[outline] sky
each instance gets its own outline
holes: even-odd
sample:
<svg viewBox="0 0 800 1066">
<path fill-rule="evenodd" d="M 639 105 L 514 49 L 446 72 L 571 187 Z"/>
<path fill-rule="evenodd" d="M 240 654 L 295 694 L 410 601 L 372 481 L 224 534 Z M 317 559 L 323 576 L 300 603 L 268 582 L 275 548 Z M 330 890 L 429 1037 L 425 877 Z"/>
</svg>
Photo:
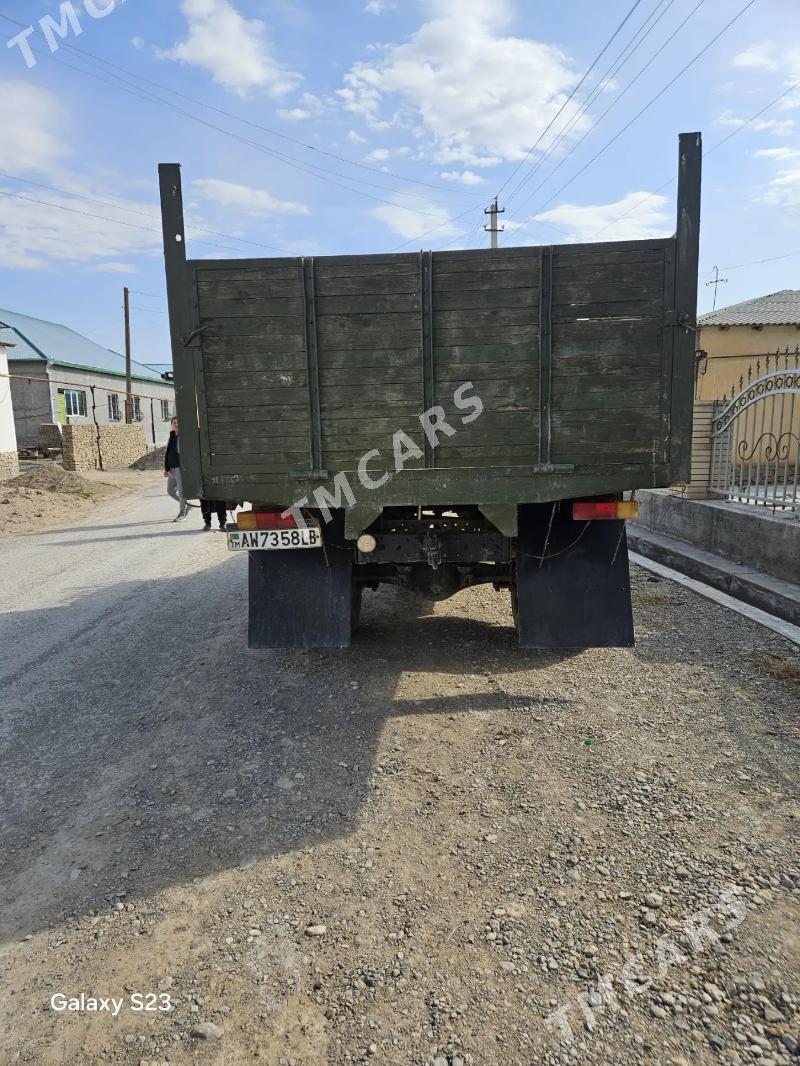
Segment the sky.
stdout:
<svg viewBox="0 0 800 1066">
<path fill-rule="evenodd" d="M 499 193 L 503 245 L 640 239 L 674 232 L 678 133 L 702 130 L 705 151 L 701 235 L 700 311 L 712 309 L 714 266 L 721 270 L 717 306 L 800 285 L 800 86 L 800 3 L 796 0 L 547 0 L 72 0 L 0 1 L 0 216 L 0 307 L 63 323 L 119 352 L 123 345 L 122 289 L 131 288 L 133 355 L 144 363 L 170 362 L 157 181 L 158 162 L 181 163 L 189 255 L 198 258 L 343 254 L 487 245 L 484 210 Z"/>
</svg>

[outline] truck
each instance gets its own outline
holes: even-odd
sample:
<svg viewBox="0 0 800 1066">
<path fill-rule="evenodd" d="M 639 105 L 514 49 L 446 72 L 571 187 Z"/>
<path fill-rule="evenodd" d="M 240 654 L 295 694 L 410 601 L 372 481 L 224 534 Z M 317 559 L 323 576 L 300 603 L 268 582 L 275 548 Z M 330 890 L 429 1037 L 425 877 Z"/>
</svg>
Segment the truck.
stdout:
<svg viewBox="0 0 800 1066">
<path fill-rule="evenodd" d="M 307 257 L 187 259 L 180 165 L 160 164 L 159 173 L 168 302 L 184 490 L 187 496 L 248 503 L 227 535 L 230 550 L 248 553 L 248 644 L 255 648 L 345 648 L 358 623 L 363 593 L 389 583 L 437 600 L 477 584 L 509 597 L 522 648 L 630 647 L 634 640 L 625 520 L 636 516 L 635 489 L 669 486 L 689 476 L 693 395 L 702 145 L 699 132 L 679 137 L 676 231 L 671 237 L 577 244 Z"/>
</svg>

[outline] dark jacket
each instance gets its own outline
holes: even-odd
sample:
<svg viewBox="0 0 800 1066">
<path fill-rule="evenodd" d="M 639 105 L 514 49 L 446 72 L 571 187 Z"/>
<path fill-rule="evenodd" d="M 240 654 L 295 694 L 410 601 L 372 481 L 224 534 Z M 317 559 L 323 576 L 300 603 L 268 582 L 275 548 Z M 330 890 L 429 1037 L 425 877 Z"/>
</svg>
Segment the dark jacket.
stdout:
<svg viewBox="0 0 800 1066">
<path fill-rule="evenodd" d="M 174 430 L 170 432 L 165 454 L 165 470 L 168 472 L 173 469 L 180 467 L 180 457 L 178 441 L 178 435 Z"/>
</svg>

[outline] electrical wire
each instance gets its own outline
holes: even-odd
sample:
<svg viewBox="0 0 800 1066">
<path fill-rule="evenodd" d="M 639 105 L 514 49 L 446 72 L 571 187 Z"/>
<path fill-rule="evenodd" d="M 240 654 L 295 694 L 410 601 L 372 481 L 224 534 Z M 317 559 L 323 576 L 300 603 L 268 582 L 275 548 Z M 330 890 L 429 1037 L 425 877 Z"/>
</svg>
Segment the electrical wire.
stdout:
<svg viewBox="0 0 800 1066">
<path fill-rule="evenodd" d="M 783 99 L 800 87 L 800 78 L 776 97 L 761 108 L 735 129 L 713 145 L 703 151 L 703 163 L 711 155 L 726 143 L 745 129 Z M 627 217 L 667 187 L 675 183 L 676 179 L 673 175 L 645 197 L 619 216 L 613 219 L 588 237 L 589 242 L 618 222 Z M 735 267 L 725 267 L 724 269 L 735 269 Z"/>
<path fill-rule="evenodd" d="M 635 35 L 615 58 L 565 127 L 561 130 L 528 173 L 515 187 L 507 198 L 507 204 L 511 202 L 543 166 L 547 160 L 559 147 L 592 105 L 599 95 L 609 87 L 618 73 L 633 56 L 671 7 L 676 0 L 657 0 L 656 4 Z M 608 112 L 609 108 L 589 129 L 581 140 L 590 133 Z M 630 86 L 626 87 L 613 103 L 618 102 Z M 659 12 L 652 25 L 647 24 Z"/>
<path fill-rule="evenodd" d="M 496 195 L 498 197 L 539 145 L 544 136 L 548 132 L 589 76 L 594 68 L 643 0 L 636 0 L 606 43 L 586 70 L 580 80 L 563 103 L 559 109 L 541 133 L 533 145 L 498 189 Z"/>
<path fill-rule="evenodd" d="M 542 204 L 534 214 L 540 213 L 590 167 L 640 118 L 678 81 L 680 77 L 698 61 L 720 38 L 729 29 L 755 4 L 757 0 L 748 0 L 744 5 L 692 58 L 608 141 L 566 182 Z M 535 217 L 530 220 L 535 221 Z"/>
<path fill-rule="evenodd" d="M 391 192 L 423 199 L 430 202 L 431 198 L 418 193 L 400 190 L 388 190 L 382 185 L 305 162 L 262 143 L 243 136 L 188 111 L 139 86 L 132 86 L 118 77 L 106 71 L 99 73 L 93 70 L 67 62 L 62 56 L 49 55 L 34 48 L 33 52 L 80 73 L 149 103 L 154 103 L 192 121 L 200 124 L 263 153 L 293 168 L 348 191 L 396 207 L 395 201 L 390 201 L 340 183 L 344 181 L 369 186 L 385 192 Z M 199 101 L 195 101 L 190 97 L 185 97 L 201 107 L 216 111 L 243 123 L 272 133 L 276 132 Z M 0 17 L 18 26 L 23 24 L 0 11 Z M 186 96 L 165 86 L 158 86 L 164 91 L 179 96 Z M 69 45 L 64 45 L 69 51 L 77 53 L 81 58 L 81 50 Z M 150 81 L 133 74 L 125 75 L 141 81 Z M 463 193 L 464 190 L 446 189 L 448 195 L 453 192 Z M 442 187 L 432 186 L 428 183 L 421 183 L 443 192 Z M 431 212 L 427 212 L 420 209 L 419 213 L 437 217 Z M 365 165 L 365 168 L 378 173 L 382 172 Z"/>
</svg>

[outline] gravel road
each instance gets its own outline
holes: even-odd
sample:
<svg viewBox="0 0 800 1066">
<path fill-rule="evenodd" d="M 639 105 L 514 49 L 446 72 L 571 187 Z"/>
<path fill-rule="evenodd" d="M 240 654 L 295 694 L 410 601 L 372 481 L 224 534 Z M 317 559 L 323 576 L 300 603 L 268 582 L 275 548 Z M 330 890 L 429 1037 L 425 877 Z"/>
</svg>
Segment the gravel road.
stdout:
<svg viewBox="0 0 800 1066">
<path fill-rule="evenodd" d="M 502 1064 L 796 1064 L 800 1032 L 800 862 L 798 858 L 800 698 L 795 645 L 665 580 L 634 571 L 637 648 L 540 655 L 516 648 L 507 596 L 482 587 L 432 607 L 389 589 L 366 594 L 362 627 L 350 652 L 248 652 L 246 645 L 246 559 L 227 554 L 222 536 L 200 533 L 197 513 L 176 527 L 158 475 L 145 474 L 137 494 L 101 505 L 91 518 L 60 532 L 0 538 L 4 591 L 0 621 L 0 1063 L 234 1064 L 261 1061 L 278 1066 L 371 1063 L 447 1066 Z M 84 993 L 83 1011 L 54 1008 Z"/>
</svg>

